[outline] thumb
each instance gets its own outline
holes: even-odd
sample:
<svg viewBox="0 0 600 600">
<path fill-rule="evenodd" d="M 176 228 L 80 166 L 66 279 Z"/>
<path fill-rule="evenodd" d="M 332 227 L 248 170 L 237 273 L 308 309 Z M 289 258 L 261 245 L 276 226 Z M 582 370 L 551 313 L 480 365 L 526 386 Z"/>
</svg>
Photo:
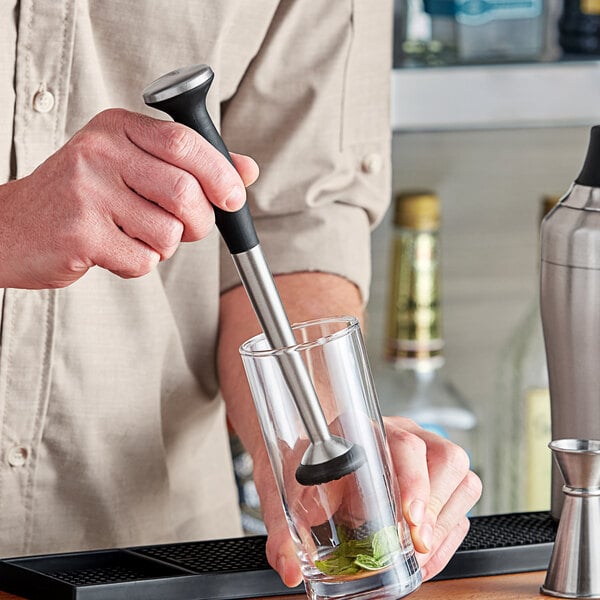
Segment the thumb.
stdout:
<svg viewBox="0 0 600 600">
<path fill-rule="evenodd" d="M 283 516 L 283 511 L 281 511 L 281 519 L 278 517 L 269 519 L 270 523 L 266 523 L 268 534 L 266 549 L 267 558 L 272 567 L 277 571 L 284 584 L 289 587 L 295 587 L 302 582 L 302 575 L 297 557 L 294 543 L 290 535 L 285 518 Z"/>
<path fill-rule="evenodd" d="M 236 169 L 243 181 L 245 187 L 249 186 L 256 181 L 259 175 L 259 168 L 256 162 L 251 157 L 239 154 L 231 153 L 230 154 Z"/>
<path fill-rule="evenodd" d="M 293 588 L 302 582 L 302 576 L 295 546 L 290 533 L 277 486 L 267 456 L 254 458 L 254 477 L 256 488 L 260 498 L 263 517 L 268 534 L 266 549 L 267 558 L 271 566 L 277 571 L 285 585 Z"/>
</svg>

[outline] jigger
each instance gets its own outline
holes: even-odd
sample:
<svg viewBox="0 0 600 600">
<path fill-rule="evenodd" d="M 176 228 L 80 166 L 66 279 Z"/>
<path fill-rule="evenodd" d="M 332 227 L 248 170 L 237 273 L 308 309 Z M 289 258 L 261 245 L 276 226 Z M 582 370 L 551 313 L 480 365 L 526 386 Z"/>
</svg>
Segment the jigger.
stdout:
<svg viewBox="0 0 600 600">
<path fill-rule="evenodd" d="M 552 441 L 549 445 L 558 468 L 565 482 L 563 488 L 564 500 L 557 534 L 545 581 L 541 589 L 542 593 L 556 597 L 571 598 L 600 598 L 600 440 L 563 439 Z"/>
</svg>

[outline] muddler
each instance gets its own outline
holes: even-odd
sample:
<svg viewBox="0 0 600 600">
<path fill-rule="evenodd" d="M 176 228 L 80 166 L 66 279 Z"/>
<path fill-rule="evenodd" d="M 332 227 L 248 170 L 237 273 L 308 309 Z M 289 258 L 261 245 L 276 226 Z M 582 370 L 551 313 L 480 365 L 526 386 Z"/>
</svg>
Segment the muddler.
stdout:
<svg viewBox="0 0 600 600">
<path fill-rule="evenodd" d="M 284 377 L 304 426 L 310 443 L 296 471 L 296 479 L 303 485 L 315 485 L 338 479 L 358 469 L 365 461 L 365 453 L 361 447 L 331 433 L 308 372 L 300 356 L 282 352 L 280 363 Z M 292 347 L 297 343 L 259 242 L 247 203 L 239 210 L 231 213 L 214 206 L 216 224 L 228 247 L 244 287 L 271 348 Z M 209 115 L 206 106 L 206 96 L 215 75 L 209 66 L 201 64 L 175 70 L 164 75 L 147 86 L 143 93 L 145 103 L 170 115 L 174 120 L 195 130 L 233 163 L 228 151 Z"/>
</svg>

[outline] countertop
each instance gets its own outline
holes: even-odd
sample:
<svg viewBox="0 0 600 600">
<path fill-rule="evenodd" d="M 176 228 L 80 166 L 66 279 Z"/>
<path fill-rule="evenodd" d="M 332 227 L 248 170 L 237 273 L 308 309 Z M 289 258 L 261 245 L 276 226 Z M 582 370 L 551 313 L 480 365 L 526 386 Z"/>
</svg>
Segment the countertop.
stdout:
<svg viewBox="0 0 600 600">
<path fill-rule="evenodd" d="M 484 577 L 428 582 L 424 583 L 419 590 L 407 597 L 413 600 L 451 600 L 456 599 L 475 600 L 523 600 L 547 598 L 541 595 L 539 589 L 544 580 L 545 572 L 540 571 L 526 573 Z M 281 600 L 301 600 L 302 596 L 295 595 L 277 596 Z M 16 596 L 0 592 L 0 600 L 18 600 Z"/>
</svg>

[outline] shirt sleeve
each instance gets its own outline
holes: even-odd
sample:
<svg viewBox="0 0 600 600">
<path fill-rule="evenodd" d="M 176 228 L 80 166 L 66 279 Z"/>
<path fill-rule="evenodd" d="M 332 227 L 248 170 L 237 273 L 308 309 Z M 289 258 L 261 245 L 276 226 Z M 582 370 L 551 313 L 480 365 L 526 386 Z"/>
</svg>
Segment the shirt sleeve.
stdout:
<svg viewBox="0 0 600 600">
<path fill-rule="evenodd" d="M 348 0 L 299 2 L 281 1 L 259 52 L 251 63 L 236 92 L 223 106 L 221 127 L 223 136 L 231 151 L 248 154 L 258 162 L 261 172 L 259 180 L 248 189 L 248 198 L 263 251 L 274 274 L 308 271 L 335 273 L 356 283 L 366 303 L 370 280 L 370 230 L 381 219 L 388 205 L 390 194 L 390 128 L 389 107 L 391 64 L 392 6 L 390 0 Z M 221 290 L 225 291 L 240 282 L 228 252 L 221 252 Z"/>
</svg>

